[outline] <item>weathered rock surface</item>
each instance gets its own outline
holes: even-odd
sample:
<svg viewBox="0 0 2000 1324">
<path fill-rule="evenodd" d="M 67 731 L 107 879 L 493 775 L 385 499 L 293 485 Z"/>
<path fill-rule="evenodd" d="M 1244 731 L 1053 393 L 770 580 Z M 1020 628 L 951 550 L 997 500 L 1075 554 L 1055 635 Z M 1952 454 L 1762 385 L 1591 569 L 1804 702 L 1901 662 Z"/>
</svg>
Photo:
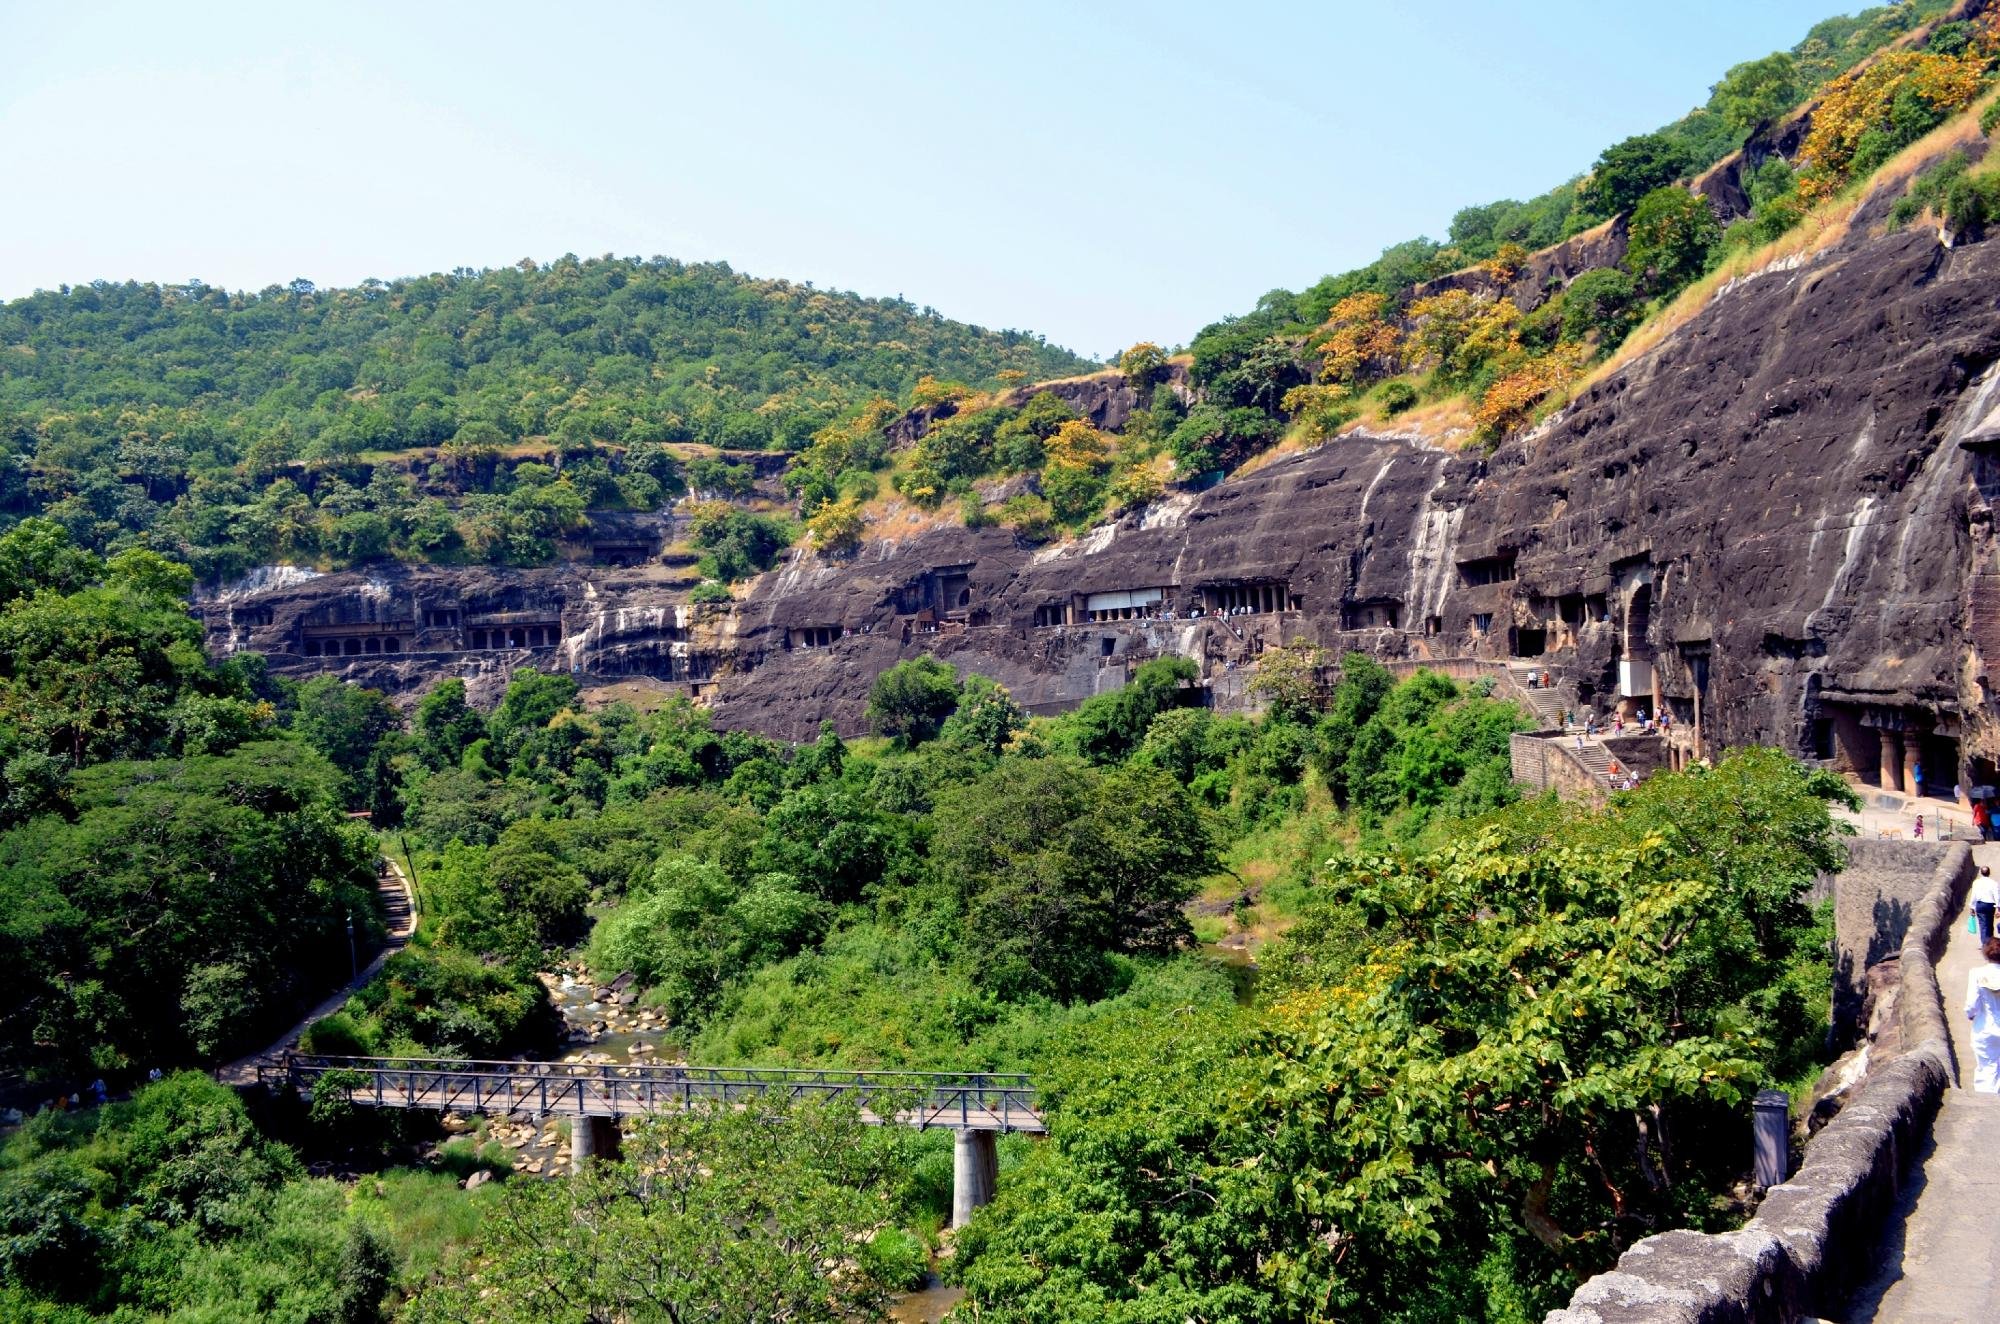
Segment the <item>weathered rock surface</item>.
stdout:
<svg viewBox="0 0 2000 1324">
<path fill-rule="evenodd" d="M 1536 656 L 1589 706 L 1666 707 L 1709 748 L 1757 741 L 1822 755 L 1870 780 L 1904 781 L 1923 760 L 1932 784 L 1993 779 L 1999 743 L 1986 660 L 2000 654 L 2000 584 L 1991 505 L 2000 480 L 2000 243 L 1942 247 L 1933 233 L 1855 234 L 1825 253 L 1737 280 L 1664 342 L 1581 394 L 1558 418 L 1486 455 L 1441 451 L 1413 438 L 1355 433 L 1162 503 L 1071 543 L 1033 548 L 1003 529 L 891 528 L 844 560 L 798 549 L 730 612 L 699 618 L 684 609 L 688 567 L 408 570 L 275 583 L 209 604 L 215 646 L 261 648 L 295 668 L 329 664 L 305 654 L 352 622 L 398 638 L 398 653 L 338 657 L 350 676 L 406 691 L 441 673 L 466 674 L 487 692 L 520 663 L 573 668 L 586 677 L 642 675 L 703 693 L 725 723 L 805 739 L 823 718 L 854 732 L 873 676 L 899 659 L 927 651 L 1006 683 L 1025 704 L 1051 710 L 1121 684 L 1132 661 L 1165 650 L 1202 659 L 1223 701 L 1260 648 L 1301 640 L 1404 658 Z M 1130 407 L 1110 374 L 1070 384 L 1094 416 Z"/>
</svg>

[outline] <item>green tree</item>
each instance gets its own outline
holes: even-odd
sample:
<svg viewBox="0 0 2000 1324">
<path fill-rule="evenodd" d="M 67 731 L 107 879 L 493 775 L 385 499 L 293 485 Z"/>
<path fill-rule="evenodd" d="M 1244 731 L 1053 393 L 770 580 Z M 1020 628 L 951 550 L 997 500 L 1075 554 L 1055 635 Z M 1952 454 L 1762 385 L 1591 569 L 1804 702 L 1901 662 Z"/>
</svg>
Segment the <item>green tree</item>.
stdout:
<svg viewBox="0 0 2000 1324">
<path fill-rule="evenodd" d="M 1731 68 L 1711 90 L 1709 105 L 1738 135 L 1747 134 L 1762 123 L 1775 119 L 1791 108 L 1799 100 L 1800 88 L 1796 61 L 1788 52 L 1777 52 L 1759 59 L 1743 62 Z"/>
<path fill-rule="evenodd" d="M 224 755 L 100 765 L 73 777 L 73 821 L 45 814 L 0 836 L 0 1027 L 9 1060 L 109 1070 L 126 1063 L 205 1058 L 257 1034 L 299 994 L 347 967 L 343 925 L 352 914 L 366 939 L 374 920 L 372 845 L 336 812 L 334 771 L 299 741 L 249 743 Z"/>
<path fill-rule="evenodd" d="M 325 757 L 344 777 L 344 801 L 350 808 L 380 811 L 395 803 L 396 778 L 389 761 L 393 753 L 391 738 L 401 732 L 402 716 L 383 693 L 322 674 L 300 686 L 291 728 Z"/>
<path fill-rule="evenodd" d="M 1646 195 L 1673 182 L 1687 170 L 1689 162 L 1681 146 L 1665 136 L 1657 133 L 1633 136 L 1606 149 L 1599 157 L 1581 194 L 1583 202 L 1602 216 L 1611 216 L 1630 210 Z"/>
<path fill-rule="evenodd" d="M 929 654 L 901 662 L 876 676 L 864 714 L 872 730 L 914 746 L 935 736 L 946 719 L 956 711 L 962 688 L 956 672 L 946 663 Z"/>
<path fill-rule="evenodd" d="M 31 516 L 0 534 L 0 604 L 46 589 L 62 594 L 73 593 L 96 581 L 103 572 L 103 563 L 96 555 L 75 546 L 67 529 L 50 520 Z"/>
<path fill-rule="evenodd" d="M 1004 751 L 1015 735 L 1027 725 L 1027 716 L 1005 687 L 986 677 L 974 674 L 966 677 L 952 714 L 942 725 L 939 736 L 948 744 L 961 745 L 995 755 Z"/>
<path fill-rule="evenodd" d="M 1185 685 L 1199 677 L 1199 667 L 1192 659 L 1170 654 L 1140 664 L 1125 687 L 1113 693 L 1095 696 L 1058 721 L 1051 733 L 1052 744 L 1096 764 L 1121 762 L 1138 744 L 1157 714 L 1186 702 L 1191 696 Z"/>
<path fill-rule="evenodd" d="M 1626 268 L 1656 296 L 1669 296 L 1705 273 L 1719 247 L 1722 231 L 1707 200 L 1681 187 L 1668 185 L 1646 194 L 1632 213 Z"/>
<path fill-rule="evenodd" d="M 713 1009 L 727 980 L 788 955 L 825 932 L 831 912 L 788 874 L 762 874 L 739 886 L 716 864 L 671 856 L 661 861 L 646 888 L 600 922 L 590 953 L 594 969 L 632 971 L 679 1024 L 696 1024 Z"/>
<path fill-rule="evenodd" d="M 1114 952 L 1171 952 L 1191 935 L 1180 907 L 1193 893 L 1193 880 L 1213 865 L 1213 846 L 1206 827 L 1180 784 L 1159 768 L 1133 767 L 1102 774 L 1066 758 L 1009 758 L 980 780 L 942 793 L 937 797 L 933 854 L 964 908 L 964 947 L 979 983 L 1005 997 L 1043 994 L 1063 1000 L 1100 994 L 1110 974 L 1107 956 Z"/>
<path fill-rule="evenodd" d="M 439 771 L 459 766 L 465 752 L 485 731 L 485 719 L 467 704 L 465 682 L 457 678 L 448 678 L 434 685 L 418 703 L 413 720 L 414 735 L 418 754 L 427 767 Z"/>
</svg>

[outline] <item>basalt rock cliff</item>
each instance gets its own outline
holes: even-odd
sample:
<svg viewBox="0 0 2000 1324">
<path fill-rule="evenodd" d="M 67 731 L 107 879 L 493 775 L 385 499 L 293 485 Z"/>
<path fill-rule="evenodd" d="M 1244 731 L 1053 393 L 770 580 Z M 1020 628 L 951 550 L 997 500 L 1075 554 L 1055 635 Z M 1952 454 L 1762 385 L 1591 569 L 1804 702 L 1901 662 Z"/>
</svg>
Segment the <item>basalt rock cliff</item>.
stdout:
<svg viewBox="0 0 2000 1324">
<path fill-rule="evenodd" d="M 854 732 L 874 675 L 924 651 L 1002 681 L 1030 708 L 1050 712 L 1123 683 L 1134 660 L 1168 651 L 1201 659 L 1216 703 L 1234 703 L 1259 651 L 1300 641 L 1401 659 L 1533 659 L 1558 675 L 1580 705 L 1673 710 L 1700 750 L 1757 741 L 1821 757 L 1873 780 L 1901 781 L 1919 758 L 1940 774 L 1992 778 L 2000 741 L 1988 661 L 2000 656 L 2000 574 L 1992 520 L 2000 463 L 2000 242 L 1945 243 L 1931 229 L 1878 233 L 1871 203 L 1841 243 L 1733 281 L 1687 324 L 1582 393 L 1554 419 L 1487 454 L 1441 449 L 1415 436 L 1351 433 L 1056 545 L 1032 546 L 1002 528 L 889 527 L 845 559 L 798 549 L 731 609 L 685 607 L 686 573 L 662 566 L 348 574 L 241 589 L 208 604 L 214 645 L 265 649 L 282 667 L 329 667 L 406 692 L 444 672 L 469 674 L 489 692 L 517 664 L 559 666 L 589 678 L 643 675 L 712 703 L 721 723 L 802 739 L 824 718 Z M 1131 406 L 1109 376 L 1064 388 L 1104 417 Z"/>
</svg>

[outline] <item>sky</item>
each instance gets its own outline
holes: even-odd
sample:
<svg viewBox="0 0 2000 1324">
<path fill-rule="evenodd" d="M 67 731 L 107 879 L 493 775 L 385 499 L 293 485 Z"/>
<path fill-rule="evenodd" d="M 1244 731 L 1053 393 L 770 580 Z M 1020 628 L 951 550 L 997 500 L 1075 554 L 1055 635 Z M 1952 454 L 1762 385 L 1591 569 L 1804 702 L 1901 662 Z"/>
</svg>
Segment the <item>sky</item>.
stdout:
<svg viewBox="0 0 2000 1324">
<path fill-rule="evenodd" d="M 1177 4 L 596 3 L 102 3 L 0 3 L 0 299 L 94 279 L 188 281 L 249 290 L 304 277 L 322 286 L 573 254 L 725 260 L 739 271 L 908 300 L 973 324 L 1028 330 L 1098 359 L 1143 339 L 1174 346 L 1276 287 L 1297 289 L 1422 232 L 1440 237 L 1459 206 L 1538 193 L 1587 167 L 1602 147 L 1685 114 L 1731 64 L 1791 45 L 1838 0 L 1680 0 L 1670 5 L 1574 0 Z"/>
</svg>

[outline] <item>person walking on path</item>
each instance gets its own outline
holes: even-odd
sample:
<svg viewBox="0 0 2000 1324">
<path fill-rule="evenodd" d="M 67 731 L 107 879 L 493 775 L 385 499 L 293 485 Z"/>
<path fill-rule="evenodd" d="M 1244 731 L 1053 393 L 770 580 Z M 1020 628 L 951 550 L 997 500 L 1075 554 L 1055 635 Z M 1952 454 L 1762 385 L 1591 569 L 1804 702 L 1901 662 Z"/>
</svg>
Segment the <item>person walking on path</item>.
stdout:
<svg viewBox="0 0 2000 1324">
<path fill-rule="evenodd" d="M 1972 824 L 1980 841 L 1990 841 L 1990 811 L 1987 802 L 1983 799 L 1973 801 L 1971 814 Z"/>
<path fill-rule="evenodd" d="M 1970 893 L 1971 905 L 1976 924 L 1979 944 L 1982 948 L 1995 937 L 1995 922 L 1996 908 L 2000 908 L 2000 880 L 1993 876 L 1990 866 L 1981 866 L 1973 881 Z"/>
<path fill-rule="evenodd" d="M 1979 1093 L 2000 1094 L 2000 939 L 1989 938 L 1982 945 L 1983 963 L 1969 971 L 1964 1011 L 1971 1023 L 1971 1036 L 1975 1066 L 1973 1089 Z"/>
<path fill-rule="evenodd" d="M 1925 777 L 1922 761 L 1914 761 L 1911 770 L 1912 789 L 1916 798 L 1923 798 Z"/>
</svg>

